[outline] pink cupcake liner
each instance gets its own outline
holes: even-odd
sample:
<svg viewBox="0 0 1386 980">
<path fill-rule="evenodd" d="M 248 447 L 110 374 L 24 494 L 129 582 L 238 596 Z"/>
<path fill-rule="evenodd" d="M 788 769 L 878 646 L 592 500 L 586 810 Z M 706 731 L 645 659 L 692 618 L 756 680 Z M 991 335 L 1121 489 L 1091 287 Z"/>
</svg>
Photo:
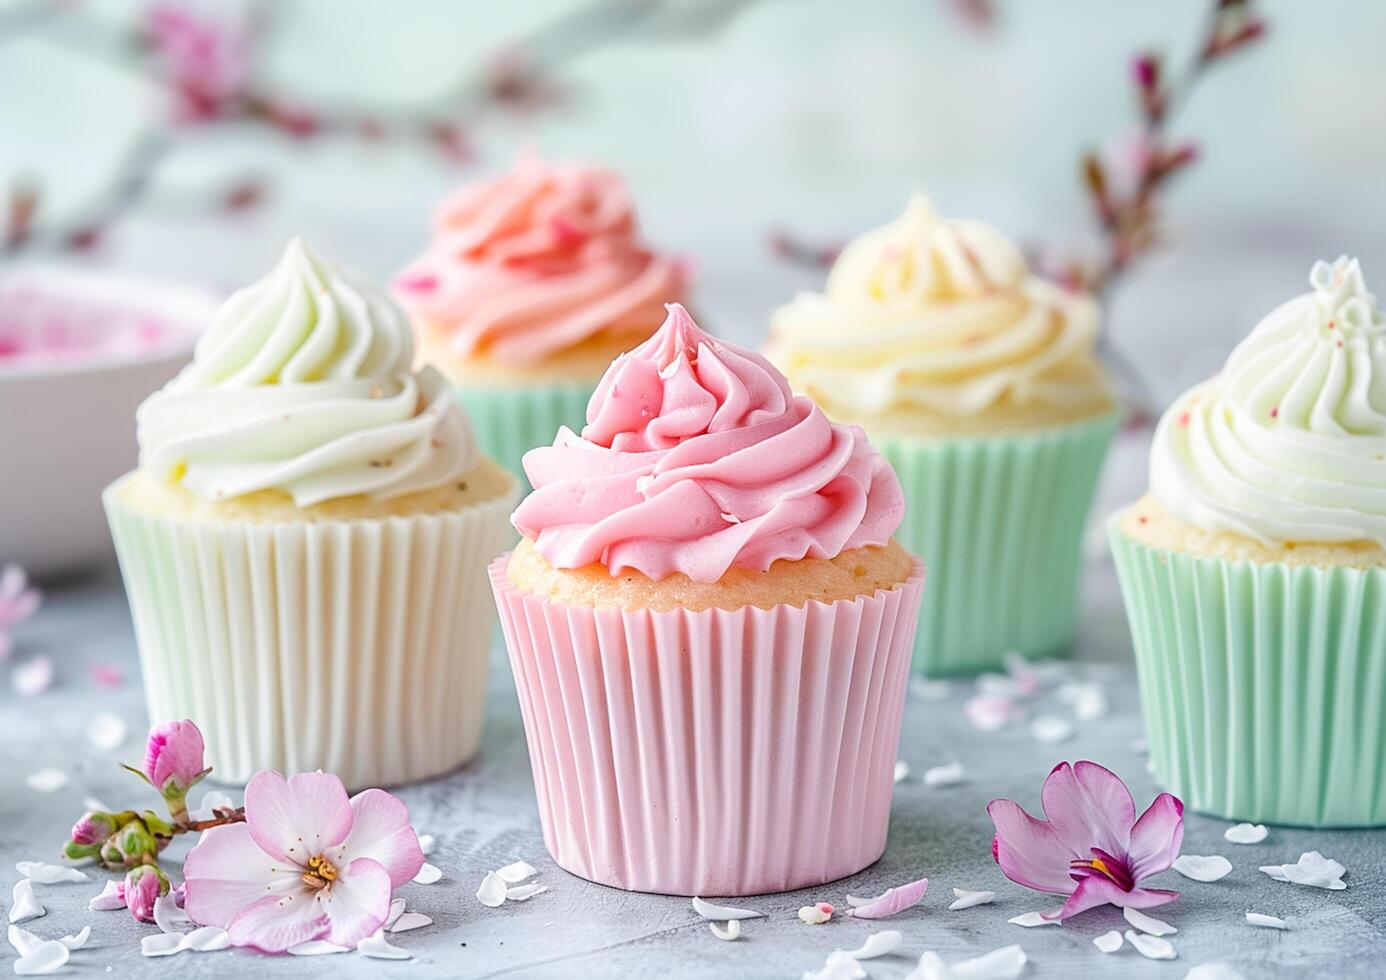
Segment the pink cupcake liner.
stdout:
<svg viewBox="0 0 1386 980">
<path fill-rule="evenodd" d="M 686 895 L 745 895 L 797 889 L 846 877 L 874 863 L 884 851 L 907 679 L 923 588 L 924 566 L 916 559 L 910 579 L 890 590 L 836 603 L 701 611 L 600 610 L 558 604 L 513 587 L 505 574 L 508 553 L 491 564 L 490 573 L 521 706 L 546 846 L 559 865 L 582 878 L 629 890 Z"/>
</svg>

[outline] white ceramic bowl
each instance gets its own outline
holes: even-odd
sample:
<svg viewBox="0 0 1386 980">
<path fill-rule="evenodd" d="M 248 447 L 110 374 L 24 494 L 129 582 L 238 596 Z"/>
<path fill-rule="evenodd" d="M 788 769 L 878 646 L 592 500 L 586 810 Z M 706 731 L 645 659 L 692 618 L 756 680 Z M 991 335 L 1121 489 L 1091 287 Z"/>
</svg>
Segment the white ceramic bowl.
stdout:
<svg viewBox="0 0 1386 980">
<path fill-rule="evenodd" d="M 61 336 L 77 336 L 64 354 L 0 355 L 0 564 L 16 561 L 37 577 L 68 571 L 99 561 L 113 552 L 101 501 L 102 488 L 136 464 L 135 411 L 141 401 L 171 378 L 190 358 L 194 342 L 215 311 L 216 297 L 201 289 L 125 276 L 55 267 L 25 266 L 0 272 L 0 341 L 31 329 L 56 329 Z M 127 339 L 84 346 L 82 336 L 120 336 L 132 329 Z"/>
</svg>

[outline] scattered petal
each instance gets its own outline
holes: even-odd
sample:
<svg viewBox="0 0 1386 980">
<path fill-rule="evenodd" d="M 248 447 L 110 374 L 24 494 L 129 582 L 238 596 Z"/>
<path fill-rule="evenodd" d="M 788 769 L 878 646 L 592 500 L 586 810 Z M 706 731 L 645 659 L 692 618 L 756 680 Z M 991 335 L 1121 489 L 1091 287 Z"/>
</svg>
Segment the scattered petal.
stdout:
<svg viewBox="0 0 1386 980">
<path fill-rule="evenodd" d="M 895 951 L 903 941 L 903 937 L 900 932 L 893 930 L 886 930 L 869 934 L 862 946 L 855 950 L 845 951 L 845 955 L 857 960 L 869 959 L 887 955 Z"/>
<path fill-rule="evenodd" d="M 414 883 L 423 884 L 432 884 L 438 882 L 442 877 L 442 873 L 439 868 L 429 863 L 425 862 L 420 868 L 419 872 L 412 879 Z"/>
<path fill-rule="evenodd" d="M 224 929 L 213 926 L 206 926 L 193 930 L 184 937 L 181 944 L 181 949 L 197 952 L 208 952 L 217 951 L 229 948 L 230 944 L 229 933 Z"/>
<path fill-rule="evenodd" d="M 118 748 L 125 742 L 127 735 L 127 725 L 121 717 L 111 712 L 99 712 L 90 719 L 85 730 L 88 741 L 98 750 L 109 752 Z"/>
<path fill-rule="evenodd" d="M 1122 912 L 1127 922 L 1136 929 L 1153 936 L 1163 936 L 1175 934 L 1179 931 L 1173 925 L 1153 917 L 1135 908 L 1125 907 Z"/>
<path fill-rule="evenodd" d="M 993 950 L 976 958 L 963 961 L 949 967 L 935 951 L 928 951 L 921 956 L 916 969 L 906 976 L 906 980 L 1013 980 L 1023 972 L 1029 958 L 1017 944 Z"/>
<path fill-rule="evenodd" d="M 218 790 L 210 790 L 202 795 L 200 805 L 190 811 L 190 817 L 195 820 L 207 820 L 215 818 L 217 811 L 227 809 L 233 810 L 237 808 L 234 799 L 226 793 Z"/>
<path fill-rule="evenodd" d="M 195 924 L 188 914 L 178 907 L 174 894 L 170 892 L 155 899 L 153 907 L 153 915 L 155 923 L 162 933 L 182 933 L 186 930 L 192 928 Z"/>
<path fill-rule="evenodd" d="M 1123 937 L 1143 956 L 1150 959 L 1165 960 L 1176 958 L 1177 954 L 1171 943 L 1160 937 L 1138 933 L 1132 930 L 1126 930 Z"/>
<path fill-rule="evenodd" d="M 418 834 L 418 840 L 421 852 L 426 856 L 431 853 L 435 845 L 435 839 L 433 835 L 429 834 Z"/>
<path fill-rule="evenodd" d="M 22 877 L 14 886 L 12 894 L 12 905 L 9 911 L 8 918 L 9 923 L 17 923 L 40 917 L 46 914 L 46 910 L 38 901 L 34 893 L 32 880 Z"/>
<path fill-rule="evenodd" d="M 1070 738 L 1074 732 L 1074 727 L 1072 723 L 1065 719 L 1054 716 L 1041 716 L 1034 719 L 1030 727 L 1031 734 L 1035 739 L 1043 744 L 1057 744 Z"/>
<path fill-rule="evenodd" d="M 39 862 L 21 861 L 16 863 L 16 868 L 20 874 L 38 884 L 77 883 L 89 881 L 88 875 L 76 868 Z"/>
<path fill-rule="evenodd" d="M 487 872 L 476 894 L 477 899 L 485 906 L 493 908 L 501 906 L 506 901 L 506 884 L 495 872 Z"/>
<path fill-rule="evenodd" d="M 88 908 L 92 911 L 108 911 L 126 908 L 126 903 L 123 891 L 123 883 L 109 879 L 105 883 L 101 892 L 89 900 Z"/>
<path fill-rule="evenodd" d="M 89 671 L 91 679 L 98 685 L 109 688 L 120 687 L 123 683 L 123 673 L 115 664 L 104 662 L 91 664 Z"/>
<path fill-rule="evenodd" d="M 964 713 L 969 723 L 979 730 L 988 732 L 999 730 L 1010 720 L 1014 711 L 1014 703 L 1010 697 L 981 694 L 968 699 L 964 705 Z"/>
<path fill-rule="evenodd" d="M 721 906 L 710 903 L 698 897 L 693 897 L 692 902 L 693 910 L 702 918 L 712 921 L 722 921 L 757 918 L 765 917 L 765 913 L 747 909 L 728 906 Z"/>
<path fill-rule="evenodd" d="M 1289 929 L 1286 920 L 1266 914 L 1254 912 L 1246 912 L 1246 919 L 1247 923 L 1253 926 L 1284 930 Z"/>
<path fill-rule="evenodd" d="M 949 910 L 956 911 L 992 903 L 996 894 L 992 891 L 972 891 L 954 887 L 952 891 L 956 899 L 948 906 Z"/>
<path fill-rule="evenodd" d="M 290 955 L 301 956 L 311 956 L 350 952 L 349 948 L 331 943 L 324 940 L 313 940 L 290 947 L 287 951 Z"/>
<path fill-rule="evenodd" d="M 412 954 L 405 950 L 389 943 L 384 937 L 382 931 L 378 930 L 373 934 L 357 943 L 357 950 L 364 956 L 375 958 L 400 960 L 412 958 Z"/>
<path fill-rule="evenodd" d="M 495 872 L 498 877 L 507 884 L 517 884 L 524 881 L 538 873 L 536 869 L 525 861 L 520 860 L 499 869 Z"/>
<path fill-rule="evenodd" d="M 161 933 L 145 936 L 141 941 L 141 952 L 143 956 L 150 957 L 167 956 L 181 952 L 184 935 L 180 933 Z"/>
<path fill-rule="evenodd" d="M 17 925 L 10 925 L 8 931 L 8 940 L 20 957 L 26 956 L 45 942 L 42 938 L 33 933 L 23 929 Z"/>
<path fill-rule="evenodd" d="M 1268 835 L 1268 831 L 1265 825 L 1246 823 L 1240 823 L 1227 829 L 1224 833 L 1224 837 L 1227 841 L 1237 844 L 1255 844 L 1264 841 Z"/>
<path fill-rule="evenodd" d="M 957 761 L 949 764 L 932 767 L 926 770 L 923 775 L 923 781 L 926 786 L 935 787 L 946 787 L 956 785 L 966 781 L 966 775 L 963 765 Z"/>
<path fill-rule="evenodd" d="M 829 955 L 823 967 L 817 971 L 802 973 L 802 980 L 862 980 L 867 977 L 867 973 L 856 960 L 838 950 Z"/>
<path fill-rule="evenodd" d="M 1186 974 L 1184 980 L 1245 980 L 1244 975 L 1228 964 L 1221 962 L 1212 962 L 1192 967 Z"/>
<path fill-rule="evenodd" d="M 1297 863 L 1291 864 L 1262 866 L 1260 870 L 1276 880 L 1331 890 L 1343 890 L 1348 886 L 1341 879 L 1346 870 L 1337 860 L 1324 858 L 1319 851 L 1303 852 Z"/>
<path fill-rule="evenodd" d="M 1185 877 L 1202 882 L 1215 882 L 1227 876 L 1233 869 L 1229 860 L 1220 855 L 1206 856 L 1202 855 L 1182 854 L 1173 862 L 1172 868 Z"/>
<path fill-rule="evenodd" d="M 387 931 L 390 931 L 392 927 L 404 913 L 406 906 L 404 898 L 393 898 L 390 903 L 389 910 L 385 921 L 381 927 Z"/>
<path fill-rule="evenodd" d="M 26 954 L 22 955 L 13 965 L 14 974 L 21 976 L 28 976 L 50 974 L 62 968 L 70 958 L 70 949 L 60 941 L 53 940 L 44 942 Z"/>
<path fill-rule="evenodd" d="M 12 673 L 12 687 L 20 697 L 33 697 L 44 692 L 51 686 L 54 676 L 52 661 L 46 656 L 40 655 L 31 658 L 23 664 L 15 667 Z"/>
<path fill-rule="evenodd" d="M 834 906 L 826 902 L 821 902 L 801 907 L 798 911 L 798 918 L 806 924 L 819 925 L 828 922 L 834 914 Z"/>
<path fill-rule="evenodd" d="M 742 929 L 740 920 L 733 919 L 724 923 L 708 922 L 711 933 L 718 939 L 724 941 L 735 941 L 740 938 Z"/>
<path fill-rule="evenodd" d="M 29 787 L 39 792 L 51 793 L 59 790 L 68 784 L 69 777 L 65 772 L 59 769 L 48 767 L 32 773 L 26 777 L 26 782 Z"/>
<path fill-rule="evenodd" d="M 1047 918 L 1042 912 L 1032 911 L 1007 919 L 1008 923 L 1027 928 L 1060 925 L 1060 920 Z"/>
<path fill-rule="evenodd" d="M 1104 686 L 1097 682 L 1069 682 L 1058 687 L 1054 693 L 1058 700 L 1071 706 L 1075 716 L 1080 721 L 1092 721 L 1105 716 L 1108 711 L 1108 702 Z"/>
<path fill-rule="evenodd" d="M 894 766 L 893 781 L 897 784 L 908 778 L 910 771 L 909 763 L 902 759 L 897 761 Z"/>
<path fill-rule="evenodd" d="M 1093 944 L 1102 952 L 1108 954 L 1116 952 L 1123 944 L 1123 939 L 1121 933 L 1117 930 L 1113 929 L 1093 939 Z"/>
<path fill-rule="evenodd" d="M 89 939 L 91 934 L 91 926 L 85 925 L 78 933 L 63 936 L 59 941 L 63 943 L 70 950 L 77 950 L 83 948 Z"/>
<path fill-rule="evenodd" d="M 406 911 L 386 927 L 386 931 L 393 933 L 406 932 L 433 924 L 432 918 L 422 913 Z"/>
<path fill-rule="evenodd" d="M 949 681 L 937 680 L 931 680 L 920 677 L 912 677 L 909 683 L 910 693 L 927 700 L 943 700 L 949 697 L 952 691 L 952 685 Z"/>
<path fill-rule="evenodd" d="M 538 895 L 548 891 L 548 886 L 538 883 L 529 883 L 516 886 L 511 886 L 507 888 L 505 895 L 506 901 L 525 901 Z"/>
<path fill-rule="evenodd" d="M 889 917 L 904 911 L 918 903 L 928 889 L 928 878 L 922 878 L 916 881 L 892 888 L 876 898 L 864 901 L 849 895 L 847 899 L 849 907 L 847 914 L 859 918 L 875 919 Z"/>
</svg>

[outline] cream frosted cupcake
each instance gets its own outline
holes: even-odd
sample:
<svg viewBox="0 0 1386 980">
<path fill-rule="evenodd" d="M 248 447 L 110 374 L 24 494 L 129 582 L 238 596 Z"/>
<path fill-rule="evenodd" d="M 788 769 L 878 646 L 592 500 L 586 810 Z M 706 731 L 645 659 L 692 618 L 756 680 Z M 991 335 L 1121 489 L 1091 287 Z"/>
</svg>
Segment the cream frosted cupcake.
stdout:
<svg viewBox="0 0 1386 980">
<path fill-rule="evenodd" d="M 879 858 L 885 843 L 905 687 L 923 580 L 923 565 L 891 540 L 903 506 L 898 480 L 858 429 L 833 424 L 759 355 L 707 336 L 676 304 L 651 340 L 614 361 L 592 398 L 581 435 L 562 428 L 552 445 L 528 452 L 524 466 L 535 489 L 513 515 L 524 539 L 514 553 L 492 564 L 492 580 L 518 689 L 546 844 L 559 865 L 585 878 L 628 889 L 669 893 L 734 895 L 786 890 L 843 878 Z"/>
<path fill-rule="evenodd" d="M 226 299 L 196 349 L 193 362 L 136 413 L 141 466 L 106 489 L 104 499 L 132 608 L 151 718 L 193 717 L 206 732 L 218 778 L 239 783 L 263 767 L 287 773 L 324 768 L 353 786 L 401 783 L 446 771 L 472 756 L 480 738 L 491 622 L 485 568 L 509 538 L 505 519 L 518 493 L 514 478 L 476 450 L 468 422 L 441 375 L 429 367 L 413 370 L 413 341 L 407 318 L 383 292 L 354 274 L 325 264 L 296 239 L 270 276 Z"/>
<path fill-rule="evenodd" d="M 898 539 L 923 557 L 930 570 L 915 657 L 915 667 L 929 673 L 956 673 L 998 666 L 1007 650 L 1034 657 L 1064 651 L 1074 636 L 1081 536 L 1103 459 L 1119 421 L 1111 389 L 1094 353 L 1098 312 L 1090 296 L 1065 291 L 1030 274 L 1020 251 L 997 231 L 979 222 L 942 220 L 924 197 L 914 197 L 901 219 L 851 241 L 834 264 L 823 293 L 803 293 L 774 314 L 767 354 L 796 388 L 818 402 L 833 419 L 862 426 L 896 468 L 908 503 Z"/>
<path fill-rule="evenodd" d="M 439 366 L 458 386 L 458 396 L 473 417 L 483 449 L 521 476 L 520 456 L 531 447 L 547 442 L 560 425 L 579 426 L 595 384 L 614 357 L 647 339 L 663 320 L 665 302 L 683 301 L 687 287 L 684 263 L 654 252 L 641 238 L 631 195 L 622 177 L 610 170 L 573 163 L 550 165 L 526 154 L 511 172 L 461 189 L 442 203 L 435 219 L 433 240 L 424 255 L 396 278 L 395 293 L 416 322 L 423 357 Z"/>
<path fill-rule="evenodd" d="M 1309 292 L 1271 312 L 1234 351 L 1220 374 L 1177 399 L 1157 426 L 1151 455 L 1149 495 L 1112 519 L 1110 533 L 1134 640 L 1144 711 L 1156 776 L 1195 809 L 1229 818 L 1313 826 L 1386 825 L 1386 763 L 1381 708 L 1386 702 L 1386 324 L 1355 259 L 1314 265 Z"/>
</svg>

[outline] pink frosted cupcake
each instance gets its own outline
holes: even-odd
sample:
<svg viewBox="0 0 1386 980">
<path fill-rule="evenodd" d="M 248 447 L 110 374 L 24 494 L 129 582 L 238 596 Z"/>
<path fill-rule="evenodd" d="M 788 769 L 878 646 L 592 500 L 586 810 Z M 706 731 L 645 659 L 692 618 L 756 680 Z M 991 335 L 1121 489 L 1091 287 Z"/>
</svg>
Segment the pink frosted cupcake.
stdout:
<svg viewBox="0 0 1386 980">
<path fill-rule="evenodd" d="M 687 286 L 684 264 L 651 248 L 643 239 L 628 186 L 615 171 L 574 163 L 547 164 L 527 154 L 508 173 L 463 188 L 442 202 L 435 219 L 433 239 L 424 253 L 395 279 L 395 294 L 413 318 L 423 359 L 438 366 L 451 379 L 474 424 L 484 450 L 518 473 L 523 452 L 549 440 L 560 425 L 578 426 L 595 385 L 613 358 L 647 339 L 663 320 L 665 303 L 684 300 Z"/>
<path fill-rule="evenodd" d="M 855 873 L 875 861 L 884 850 L 906 680 L 923 584 L 923 566 L 890 538 L 903 516 L 903 498 L 894 472 L 858 429 L 832 423 L 760 355 L 705 335 L 676 303 L 658 334 L 613 363 L 594 392 L 581 435 L 561 428 L 552 446 L 531 450 L 523 463 L 535 490 L 513 515 L 524 540 L 490 567 L 518 691 L 547 846 L 559 864 L 579 876 L 626 889 L 681 894 L 750 894 L 811 886 Z"/>
</svg>

